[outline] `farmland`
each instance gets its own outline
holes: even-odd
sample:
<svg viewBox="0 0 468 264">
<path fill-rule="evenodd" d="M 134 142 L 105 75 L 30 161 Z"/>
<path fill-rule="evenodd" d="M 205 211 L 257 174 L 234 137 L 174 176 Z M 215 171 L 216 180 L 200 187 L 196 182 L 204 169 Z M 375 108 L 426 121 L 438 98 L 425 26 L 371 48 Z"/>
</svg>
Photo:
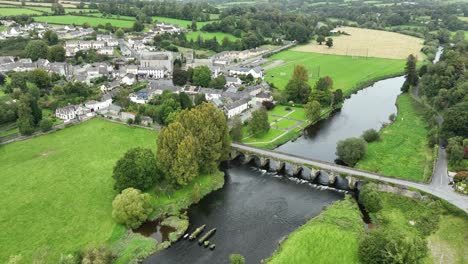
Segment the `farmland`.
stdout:
<svg viewBox="0 0 468 264">
<path fill-rule="evenodd" d="M 418 38 L 396 33 L 384 31 L 349 27 L 341 27 L 337 29 L 345 32 L 351 35 L 342 35 L 334 38 L 333 47 L 329 48 L 325 45 L 319 45 L 314 42 L 294 48 L 295 51 L 310 52 L 326 54 L 345 55 L 394 59 L 405 59 L 409 54 L 419 55 L 419 59 L 424 58 L 419 54 L 422 47 L 423 40 Z"/>
<path fill-rule="evenodd" d="M 10 255 L 21 253 L 26 264 L 31 262 L 31 257 L 37 250 L 46 249 L 55 261 L 59 254 L 71 252 L 90 243 L 102 243 L 110 237 L 116 225 L 111 217 L 111 203 L 115 193 L 112 187 L 113 181 L 111 177 L 113 167 L 116 161 L 129 148 L 139 146 L 155 148 L 155 132 L 94 119 L 58 132 L 28 140 L 5 145 L 0 148 L 0 165 L 2 188 L 0 192 L 2 196 L 0 211 L 3 219 L 0 223 L 0 262 L 5 263 Z M 48 263 L 54 262 L 49 259 Z"/>
<path fill-rule="evenodd" d="M 129 20 L 110 19 L 106 18 L 92 17 L 83 16 L 67 15 L 60 16 L 43 16 L 35 17 L 35 20 L 39 22 L 45 22 L 53 24 L 60 24 L 65 25 L 70 24 L 81 25 L 88 22 L 90 26 L 105 25 L 106 23 L 110 23 L 116 27 L 128 28 L 132 27 L 134 22 Z"/>
<path fill-rule="evenodd" d="M 170 24 L 174 24 L 179 26 L 182 28 L 186 28 L 191 26 L 192 22 L 193 21 L 179 19 L 164 17 L 158 16 L 154 16 L 152 17 L 153 21 L 162 22 Z M 199 29 L 205 25 L 210 23 L 214 21 L 207 21 L 205 22 L 197 22 L 197 26 Z"/>
<path fill-rule="evenodd" d="M 235 40 L 238 39 L 238 38 L 230 34 L 225 33 L 221 32 L 209 32 L 197 31 L 195 32 L 191 32 L 187 34 L 186 35 L 188 41 L 192 40 L 195 41 L 196 41 L 199 35 L 204 39 L 213 39 L 215 36 L 219 43 L 226 37 L 231 40 Z"/>
<path fill-rule="evenodd" d="M 7 7 L 0 7 L 0 17 L 3 16 L 7 16 L 26 15 L 38 15 L 42 14 L 42 12 L 34 10 L 23 8 L 17 8 L 11 7 L 13 8 Z"/>
<path fill-rule="evenodd" d="M 368 144 L 368 148 L 364 158 L 355 166 L 358 168 L 386 175 L 420 181 L 426 180 L 432 174 L 432 150 L 427 145 L 428 123 L 422 116 L 426 109 L 407 94 L 402 94 L 397 100 L 398 113 L 397 120 L 390 125 L 382 129 L 380 133 L 381 137 L 379 141 Z"/>
<path fill-rule="evenodd" d="M 294 66 L 298 65 L 302 65 L 308 70 L 310 75 L 309 83 L 312 87 L 319 77 L 327 76 L 331 76 L 334 82 L 334 89 L 342 89 L 345 95 L 349 95 L 365 83 L 385 77 L 397 75 L 403 72 L 405 60 L 374 58 L 354 58 L 350 56 L 338 55 L 329 55 L 306 52 L 287 50 L 271 56 L 269 59 L 273 61 L 280 61 L 279 66 L 266 70 L 266 81 L 273 83 L 278 89 L 284 89 L 287 83 L 292 77 Z"/>
</svg>

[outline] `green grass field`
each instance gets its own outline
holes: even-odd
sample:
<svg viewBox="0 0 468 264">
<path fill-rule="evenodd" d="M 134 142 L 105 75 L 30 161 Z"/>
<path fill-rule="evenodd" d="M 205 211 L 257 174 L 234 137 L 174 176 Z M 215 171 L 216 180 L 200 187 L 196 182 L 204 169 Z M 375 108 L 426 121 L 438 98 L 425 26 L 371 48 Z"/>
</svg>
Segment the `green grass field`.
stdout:
<svg viewBox="0 0 468 264">
<path fill-rule="evenodd" d="M 82 124 L 71 127 L 52 134 L 10 144 L 0 147 L 0 178 L 2 182 L 0 208 L 1 219 L 0 224 L 0 262 L 5 263 L 10 255 L 22 253 L 25 263 L 31 263 L 31 255 L 38 250 L 47 250 L 52 257 L 48 261 L 56 260 L 60 253 L 70 253 L 90 243 L 100 243 L 106 241 L 111 235 L 116 225 L 111 216 L 111 202 L 116 194 L 113 189 L 112 169 L 117 159 L 121 157 L 125 151 L 132 147 L 141 146 L 155 148 L 156 132 L 154 131 L 126 126 L 97 119 L 93 119 Z"/>
<path fill-rule="evenodd" d="M 162 22 L 170 24 L 174 24 L 186 29 L 186 28 L 191 26 L 192 22 L 193 21 L 165 17 L 158 16 L 154 16 L 152 17 L 153 21 Z M 202 28 L 204 25 L 214 22 L 212 21 L 208 21 L 204 22 L 197 22 L 197 27 L 198 29 Z"/>
<path fill-rule="evenodd" d="M 427 146 L 428 123 L 422 115 L 426 109 L 407 94 L 403 94 L 397 99 L 398 113 L 397 120 L 390 125 L 382 129 L 380 133 L 381 137 L 379 141 L 368 144 L 368 148 L 364 158 L 355 166 L 358 168 L 390 176 L 406 178 L 412 180 L 421 181 L 426 180 L 432 174 L 432 149 Z"/>
<path fill-rule="evenodd" d="M 38 15 L 42 14 L 42 12 L 34 10 L 22 8 L 13 8 L 1 7 L 0 10 L 0 17 L 7 16 L 26 15 Z M 49 9 L 50 11 L 50 8 Z"/>
<path fill-rule="evenodd" d="M 197 31 L 195 32 L 191 32 L 187 34 L 186 33 L 187 40 L 191 40 L 196 41 L 199 35 L 205 40 L 207 39 L 211 39 L 215 37 L 216 37 L 219 43 L 226 37 L 230 40 L 233 41 L 237 39 L 239 39 L 233 35 L 227 33 L 219 32 L 211 32 Z"/>
<path fill-rule="evenodd" d="M 62 25 L 70 24 L 81 25 L 88 22 L 91 26 L 104 25 L 107 23 L 111 23 L 114 27 L 128 28 L 132 28 L 134 21 L 125 20 L 111 19 L 95 17 L 80 16 L 70 15 L 64 15 L 60 16 L 41 16 L 33 18 L 38 22 L 45 22 L 53 24 L 64 24 Z"/>
<path fill-rule="evenodd" d="M 274 55 L 269 58 L 271 60 L 282 60 L 284 63 L 272 69 L 266 70 L 266 81 L 273 83 L 278 88 L 283 90 L 292 76 L 294 66 L 299 65 L 303 65 L 308 69 L 311 76 L 309 80 L 310 85 L 313 87 L 319 76 L 322 77 L 327 75 L 332 77 L 335 89 L 342 89 L 345 95 L 349 95 L 364 83 L 403 72 L 405 61 L 401 60 L 376 58 L 354 58 L 350 56 L 317 54 L 313 53 L 287 50 Z"/>
<path fill-rule="evenodd" d="M 267 262 L 270 264 L 283 264 L 322 263 L 328 264 L 343 263 L 359 263 L 358 256 L 358 243 L 360 236 L 364 234 L 364 225 L 361 219 L 361 214 L 355 200 L 349 197 L 346 200 L 336 202 L 320 214 L 290 234 L 288 238 L 282 243 L 280 247 Z"/>
<path fill-rule="evenodd" d="M 130 20 L 135 21 L 136 19 L 135 17 L 119 15 L 111 15 L 110 18 L 107 14 L 105 18 L 110 19 Z M 87 14 L 87 15 L 95 17 L 104 18 L 102 13 L 89 13 L 91 14 Z"/>
</svg>

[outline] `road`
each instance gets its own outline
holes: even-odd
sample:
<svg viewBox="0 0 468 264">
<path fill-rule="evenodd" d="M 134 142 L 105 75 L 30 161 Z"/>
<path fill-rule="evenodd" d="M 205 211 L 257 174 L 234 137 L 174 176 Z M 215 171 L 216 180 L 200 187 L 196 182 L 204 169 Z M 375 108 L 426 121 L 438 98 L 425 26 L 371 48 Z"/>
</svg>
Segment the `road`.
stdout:
<svg viewBox="0 0 468 264">
<path fill-rule="evenodd" d="M 324 169 L 347 174 L 359 176 L 380 181 L 418 189 L 443 199 L 463 210 L 468 213 L 468 197 L 455 192 L 448 184 L 448 179 L 446 167 L 446 164 L 438 164 L 435 170 L 430 184 L 420 183 L 396 178 L 392 178 L 382 175 L 364 171 L 331 163 L 306 158 L 271 150 L 262 149 L 237 143 L 232 143 L 232 147 L 239 150 L 248 152 L 281 160 L 288 160 L 294 163 L 319 167 Z M 437 163 L 446 163 L 445 155 L 445 151 L 441 149 Z"/>
</svg>

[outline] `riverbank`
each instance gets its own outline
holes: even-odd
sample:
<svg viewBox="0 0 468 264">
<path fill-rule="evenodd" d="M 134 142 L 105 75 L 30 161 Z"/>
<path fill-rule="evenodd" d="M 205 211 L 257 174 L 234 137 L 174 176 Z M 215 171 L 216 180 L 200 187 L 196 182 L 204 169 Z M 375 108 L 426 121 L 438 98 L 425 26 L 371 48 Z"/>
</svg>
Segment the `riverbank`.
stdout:
<svg viewBox="0 0 468 264">
<path fill-rule="evenodd" d="M 421 104 L 413 99 L 408 93 L 399 95 L 396 103 L 398 111 L 396 119 L 394 122 L 380 130 L 380 140 L 368 144 L 367 151 L 362 160 L 359 161 L 355 168 L 366 170 L 393 177 L 397 177 L 417 181 L 426 181 L 431 177 L 432 173 L 434 160 L 433 149 L 428 146 L 428 141 L 429 125 L 425 116 L 427 109 Z"/>
<path fill-rule="evenodd" d="M 358 256 L 358 245 L 359 239 L 365 232 L 361 214 L 356 201 L 349 196 L 344 200 L 336 202 L 326 209 L 318 216 L 312 219 L 289 235 L 279 248 L 266 262 L 270 264 L 310 263 L 311 259 L 315 263 L 359 263 Z"/>
</svg>

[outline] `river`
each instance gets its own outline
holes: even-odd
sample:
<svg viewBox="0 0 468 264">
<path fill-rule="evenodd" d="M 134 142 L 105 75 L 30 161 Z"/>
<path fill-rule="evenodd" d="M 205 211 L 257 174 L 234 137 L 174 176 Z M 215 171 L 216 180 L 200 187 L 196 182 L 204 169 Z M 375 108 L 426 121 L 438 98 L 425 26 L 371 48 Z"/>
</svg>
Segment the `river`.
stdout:
<svg viewBox="0 0 468 264">
<path fill-rule="evenodd" d="M 206 223 L 206 231 L 212 228 L 217 228 L 215 235 L 208 240 L 217 246 L 213 251 L 198 245 L 197 241 L 180 240 L 167 249 L 153 255 L 146 259 L 143 263 L 167 263 L 171 264 L 200 263 L 228 263 L 229 254 L 238 253 L 244 255 L 248 263 L 259 263 L 263 259 L 268 258 L 276 250 L 279 241 L 303 224 L 320 213 L 324 206 L 329 205 L 333 202 L 344 198 L 344 193 L 329 189 L 322 190 L 306 183 L 298 183 L 275 173 L 270 173 L 245 165 L 235 163 L 226 170 L 224 187 L 202 199 L 199 204 L 191 206 L 188 213 L 190 221 L 189 232 Z"/>
<path fill-rule="evenodd" d="M 404 77 L 395 77 L 376 82 L 374 85 L 365 88 L 354 94 L 344 102 L 343 107 L 326 120 L 323 120 L 312 126 L 310 126 L 304 131 L 304 135 L 294 141 L 291 141 L 275 149 L 279 151 L 309 158 L 330 162 L 334 162 L 337 157 L 335 153 L 337 142 L 350 137 L 359 137 L 365 130 L 373 128 L 379 130 L 383 124 L 389 122 L 389 117 L 392 113 L 396 114 L 397 110 L 395 103 L 397 98 L 400 93 L 400 89 L 404 81 Z"/>
</svg>

